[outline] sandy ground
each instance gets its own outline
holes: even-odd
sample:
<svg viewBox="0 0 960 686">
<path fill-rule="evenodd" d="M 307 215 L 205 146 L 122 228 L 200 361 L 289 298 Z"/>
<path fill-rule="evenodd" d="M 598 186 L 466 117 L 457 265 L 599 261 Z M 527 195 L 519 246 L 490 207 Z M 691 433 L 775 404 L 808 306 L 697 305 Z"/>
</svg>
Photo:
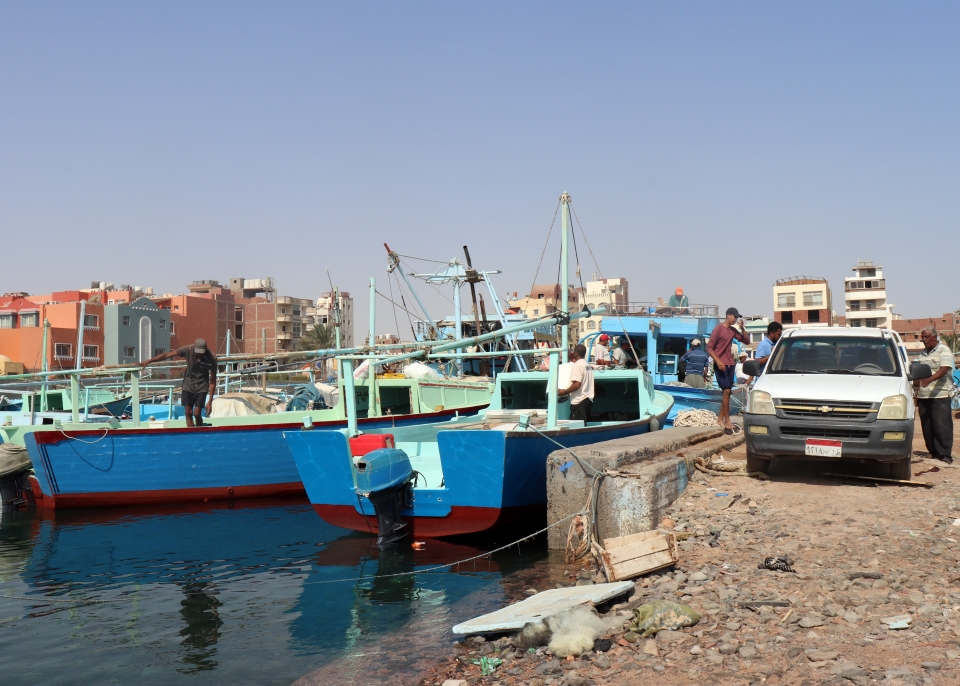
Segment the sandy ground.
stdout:
<svg viewBox="0 0 960 686">
<path fill-rule="evenodd" d="M 915 440 L 914 479 L 934 484 L 930 489 L 822 476 L 823 471 L 837 471 L 825 463 L 795 462 L 775 464 L 770 482 L 739 476 L 698 476 L 670 513 L 675 532 L 689 536 L 681 542 L 681 562 L 675 570 L 639 579 L 631 603 L 608 611 L 628 622 L 633 606 L 650 599 L 667 598 L 688 604 L 703 615 L 698 625 L 649 640 L 626 634 L 626 627 L 609 635 L 615 647 L 605 653 L 588 653 L 574 661 L 557 661 L 550 655 L 515 651 L 508 636 L 493 643 L 464 642 L 418 682 L 430 686 L 452 679 L 472 684 L 547 686 L 654 684 L 845 684 L 960 684 L 960 464 L 948 466 L 927 457 L 918 423 Z M 792 557 L 796 573 L 761 570 L 757 565 L 769 554 Z M 472 661 L 482 654 L 505 659 L 492 676 L 481 677 Z M 739 606 L 744 600 L 786 600 L 790 606 L 756 610 Z M 909 628 L 891 631 L 882 620 L 897 615 L 909 616 Z M 543 590 L 556 585 L 556 577 L 525 580 Z M 576 580 L 578 569 L 573 565 L 561 572 L 567 586 Z M 729 460 L 745 460 L 744 447 L 723 456 Z M 850 473 L 871 475 L 869 465 L 855 465 Z M 960 421 L 955 422 L 955 439 L 960 447 Z"/>
</svg>

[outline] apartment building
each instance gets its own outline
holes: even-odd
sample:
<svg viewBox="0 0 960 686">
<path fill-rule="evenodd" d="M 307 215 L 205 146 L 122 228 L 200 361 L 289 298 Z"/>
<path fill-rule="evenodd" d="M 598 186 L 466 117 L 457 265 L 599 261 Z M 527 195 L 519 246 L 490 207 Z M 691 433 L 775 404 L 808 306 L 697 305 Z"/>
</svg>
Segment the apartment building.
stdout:
<svg viewBox="0 0 960 686">
<path fill-rule="evenodd" d="M 820 277 L 795 276 L 777 280 L 773 287 L 774 319 L 782 324 L 785 328 L 793 326 L 833 326 L 832 295 L 827 279 Z"/>
<path fill-rule="evenodd" d="M 104 363 L 104 308 L 99 298 L 79 291 L 53 293 L 33 298 L 24 293 L 10 293 L 0 298 L 0 354 L 15 362 L 21 362 L 27 371 L 38 371 L 44 367 L 44 359 L 49 370 L 98 367 Z M 45 349 L 43 345 L 44 323 L 49 323 Z M 82 325 L 80 318 L 82 308 L 84 312 Z M 88 301 L 81 307 L 81 300 Z"/>
<path fill-rule="evenodd" d="M 354 347 L 354 301 L 348 292 L 339 292 L 339 304 L 341 316 L 341 330 L 342 346 L 346 348 Z M 316 302 L 313 315 L 314 321 L 310 328 L 314 325 L 334 326 L 335 318 L 335 300 L 333 292 L 323 292 Z"/>
<path fill-rule="evenodd" d="M 583 291 L 578 293 L 577 310 L 582 311 L 585 305 L 591 311 L 600 306 L 606 306 L 607 312 L 620 311 L 626 311 L 629 300 L 629 288 L 627 279 L 622 277 L 598 279 L 596 274 L 592 274 L 592 280 L 586 283 Z M 603 314 L 582 319 L 577 322 L 578 333 L 587 334 L 600 329 Z"/>
<path fill-rule="evenodd" d="M 901 317 L 892 312 L 895 305 L 888 302 L 886 284 L 881 265 L 877 265 L 870 261 L 859 261 L 852 269 L 855 274 L 851 277 L 846 277 L 844 281 L 845 301 L 845 324 L 850 327 L 869 327 L 890 328 L 890 322 Z"/>
</svg>

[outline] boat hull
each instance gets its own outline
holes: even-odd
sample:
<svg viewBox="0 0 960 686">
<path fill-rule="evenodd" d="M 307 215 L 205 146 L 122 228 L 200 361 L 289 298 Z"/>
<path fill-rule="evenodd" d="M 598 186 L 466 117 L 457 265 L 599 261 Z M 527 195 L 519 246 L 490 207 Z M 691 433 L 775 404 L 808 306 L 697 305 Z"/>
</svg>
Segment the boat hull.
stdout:
<svg viewBox="0 0 960 686">
<path fill-rule="evenodd" d="M 112 430 L 106 427 L 74 431 L 45 430 L 26 433 L 24 440 L 36 473 L 33 489 L 38 505 L 51 508 L 90 507 L 197 502 L 251 498 L 303 496 L 304 490 L 295 464 L 283 438 L 283 432 L 299 427 L 299 422 L 185 428 L 148 428 Z M 390 428 L 434 422 L 453 417 L 459 412 L 476 412 L 479 407 L 431 413 L 366 419 L 358 422 L 363 429 Z M 346 421 L 329 421 L 316 426 L 331 429 L 346 427 Z"/>
<path fill-rule="evenodd" d="M 719 415 L 723 391 L 717 388 L 710 388 L 700 389 L 689 387 L 656 384 L 655 390 L 669 394 L 674 397 L 674 405 L 667 417 L 666 421 L 672 424 L 677 414 L 685 410 L 708 410 Z M 731 414 L 737 414 L 744 408 L 745 387 L 736 387 L 731 397 Z"/>
<path fill-rule="evenodd" d="M 440 429 L 435 438 L 443 475 L 443 486 L 414 487 L 413 506 L 400 514 L 415 537 L 429 538 L 488 532 L 520 522 L 543 523 L 547 505 L 546 482 L 546 457 L 561 446 L 570 448 L 650 432 L 653 419 L 662 426 L 669 411 L 668 406 L 660 415 L 642 420 L 550 432 Z M 354 483 L 349 444 L 344 432 L 293 431 L 284 433 L 310 500 L 318 514 L 329 524 L 362 532 L 378 533 L 375 512 L 369 500 L 358 496 Z M 405 447 L 404 435 L 398 430 L 396 447 Z"/>
</svg>

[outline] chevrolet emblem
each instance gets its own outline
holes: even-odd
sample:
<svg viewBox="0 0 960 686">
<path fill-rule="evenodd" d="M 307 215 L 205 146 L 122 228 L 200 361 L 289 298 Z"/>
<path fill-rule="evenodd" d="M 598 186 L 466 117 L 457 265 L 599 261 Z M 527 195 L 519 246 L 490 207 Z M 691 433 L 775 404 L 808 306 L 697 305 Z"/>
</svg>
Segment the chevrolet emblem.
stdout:
<svg viewBox="0 0 960 686">
<path fill-rule="evenodd" d="M 817 408 L 820 412 L 825 413 L 831 412 L 832 408 L 829 406 L 820 406 L 822 407 Z"/>
</svg>

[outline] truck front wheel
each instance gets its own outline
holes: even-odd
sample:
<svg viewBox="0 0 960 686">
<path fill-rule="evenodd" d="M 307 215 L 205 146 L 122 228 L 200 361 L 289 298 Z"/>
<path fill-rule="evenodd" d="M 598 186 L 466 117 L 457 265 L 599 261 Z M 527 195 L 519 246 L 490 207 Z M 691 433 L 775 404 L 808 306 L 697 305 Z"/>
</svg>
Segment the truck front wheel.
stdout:
<svg viewBox="0 0 960 686">
<path fill-rule="evenodd" d="M 889 478 L 893 479 L 909 481 L 912 477 L 912 455 L 908 455 L 899 461 L 889 463 Z"/>
<path fill-rule="evenodd" d="M 757 455 L 748 449 L 746 450 L 746 464 L 748 473 L 761 472 L 768 474 L 771 462 L 771 458 L 762 457 Z"/>
</svg>

